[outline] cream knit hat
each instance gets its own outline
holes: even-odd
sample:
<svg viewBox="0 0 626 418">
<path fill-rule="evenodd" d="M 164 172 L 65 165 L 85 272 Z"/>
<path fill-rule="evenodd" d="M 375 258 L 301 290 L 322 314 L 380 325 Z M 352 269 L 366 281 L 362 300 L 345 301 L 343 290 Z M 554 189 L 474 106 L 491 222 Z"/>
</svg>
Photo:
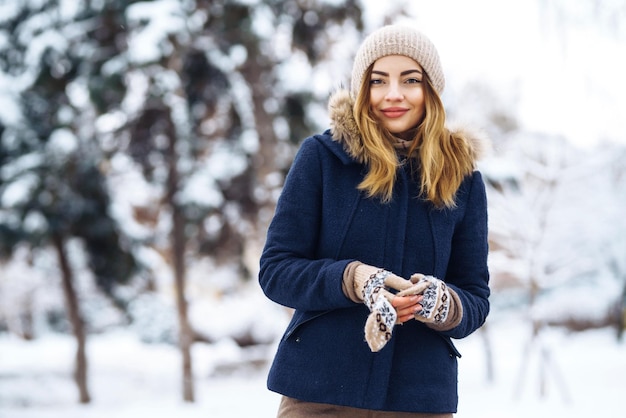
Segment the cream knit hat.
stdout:
<svg viewBox="0 0 626 418">
<path fill-rule="evenodd" d="M 364 75 L 370 65 L 380 58 L 390 55 L 403 55 L 411 58 L 418 62 L 428 75 L 436 91 L 441 94 L 445 86 L 445 80 L 438 53 L 433 43 L 423 34 L 412 27 L 400 25 L 388 25 L 375 31 L 365 38 L 357 52 L 353 66 L 351 84 L 351 94 L 354 99 L 357 95 Z"/>
</svg>

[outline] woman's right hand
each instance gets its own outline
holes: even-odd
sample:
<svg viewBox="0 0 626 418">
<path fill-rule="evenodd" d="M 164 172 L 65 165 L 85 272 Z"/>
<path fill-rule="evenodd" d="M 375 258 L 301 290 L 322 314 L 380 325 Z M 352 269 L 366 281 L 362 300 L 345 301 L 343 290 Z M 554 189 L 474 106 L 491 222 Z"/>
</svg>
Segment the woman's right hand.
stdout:
<svg viewBox="0 0 626 418">
<path fill-rule="evenodd" d="M 410 295 L 408 296 L 394 296 L 391 301 L 392 306 L 396 309 L 397 314 L 397 318 L 396 323 L 402 324 L 410 320 L 415 319 L 415 315 L 423 309 L 421 304 L 423 297 L 422 295 Z"/>
</svg>

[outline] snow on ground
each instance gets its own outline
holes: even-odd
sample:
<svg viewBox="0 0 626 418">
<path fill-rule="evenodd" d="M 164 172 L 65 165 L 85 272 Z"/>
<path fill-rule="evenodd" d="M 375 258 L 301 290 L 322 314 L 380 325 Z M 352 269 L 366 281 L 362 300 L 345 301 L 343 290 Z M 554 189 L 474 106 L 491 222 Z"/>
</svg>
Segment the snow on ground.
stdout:
<svg viewBox="0 0 626 418">
<path fill-rule="evenodd" d="M 275 347 L 243 351 L 227 340 L 213 345 L 196 344 L 193 352 L 196 369 L 196 404 L 185 404 L 180 400 L 179 357 L 175 348 L 164 345 L 146 345 L 139 342 L 133 334 L 122 331 L 89 338 L 91 405 L 81 406 L 76 403 L 76 392 L 70 377 L 74 346 L 72 338 L 50 335 L 33 342 L 25 342 L 5 334 L 0 336 L 0 418 L 134 418 L 138 416 L 190 418 L 201 417 L 274 417 L 279 397 L 265 388 L 267 364 L 243 367 L 242 361 L 249 358 L 270 359 Z M 626 344 L 616 342 L 614 329 L 600 329 L 571 335 L 561 330 L 549 330 L 532 346 L 528 345 L 530 331 L 521 320 L 513 317 L 499 319 L 492 316 L 487 334 L 492 342 L 495 382 L 487 383 L 485 333 L 478 333 L 456 343 L 463 356 L 460 362 L 460 403 L 457 418 L 513 418 L 566 416 L 573 418 L 594 416 L 613 417 L 623 416 L 623 397 L 626 392 Z M 540 395 L 540 373 L 542 361 L 545 366 L 546 385 L 544 397 Z"/>
</svg>

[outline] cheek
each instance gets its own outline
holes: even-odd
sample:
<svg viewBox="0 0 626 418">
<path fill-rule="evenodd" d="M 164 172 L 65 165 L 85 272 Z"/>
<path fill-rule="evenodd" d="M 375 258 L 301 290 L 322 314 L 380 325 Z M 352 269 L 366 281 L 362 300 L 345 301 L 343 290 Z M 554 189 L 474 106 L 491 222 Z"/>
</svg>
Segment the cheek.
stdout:
<svg viewBox="0 0 626 418">
<path fill-rule="evenodd" d="M 378 104 L 375 102 L 371 100 L 370 101 L 368 108 L 370 115 L 378 115 Z"/>
<path fill-rule="evenodd" d="M 370 91 L 369 97 L 370 107 L 374 108 L 378 106 L 383 100 L 385 96 L 385 94 L 380 87 L 376 89 L 374 89 L 370 90 Z"/>
<path fill-rule="evenodd" d="M 419 89 L 421 90 L 416 91 L 414 95 L 412 96 L 411 101 L 414 107 L 418 108 L 423 110 L 425 107 L 425 99 L 424 95 L 423 90 Z"/>
<path fill-rule="evenodd" d="M 372 93 L 370 93 L 369 100 L 369 106 L 371 110 L 375 110 L 374 109 L 376 106 L 377 101 L 376 99 L 376 95 Z"/>
</svg>

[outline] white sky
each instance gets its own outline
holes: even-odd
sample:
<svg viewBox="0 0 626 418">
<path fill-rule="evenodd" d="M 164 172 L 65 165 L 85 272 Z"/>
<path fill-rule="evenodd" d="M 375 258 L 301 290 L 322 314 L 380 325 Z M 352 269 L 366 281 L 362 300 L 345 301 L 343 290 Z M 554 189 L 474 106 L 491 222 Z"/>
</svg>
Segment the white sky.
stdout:
<svg viewBox="0 0 626 418">
<path fill-rule="evenodd" d="M 571 140 L 580 145 L 592 145 L 604 138 L 626 142 L 626 76 L 626 60 L 620 58 L 626 50 L 624 35 L 612 33 L 605 22 L 594 21 L 592 10 L 583 10 L 588 1 L 567 3 L 567 21 L 559 18 L 551 7 L 546 7 L 556 1 L 536 0 L 473 0 L 412 0 L 407 2 L 418 25 L 435 43 L 440 53 L 448 81 L 447 94 L 468 81 L 483 81 L 494 87 L 497 93 L 518 101 L 517 106 L 518 114 L 527 129 L 566 135 Z M 367 0 L 368 24 L 376 27 L 385 10 L 393 9 L 394 1 L 382 6 L 377 0 Z"/>
</svg>

